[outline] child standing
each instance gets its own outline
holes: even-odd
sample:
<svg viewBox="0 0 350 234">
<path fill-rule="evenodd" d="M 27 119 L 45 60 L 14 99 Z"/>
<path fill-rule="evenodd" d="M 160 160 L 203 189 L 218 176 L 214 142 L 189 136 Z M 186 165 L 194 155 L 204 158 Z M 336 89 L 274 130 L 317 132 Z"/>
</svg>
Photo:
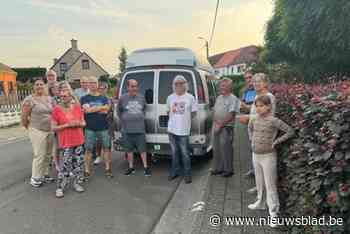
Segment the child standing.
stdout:
<svg viewBox="0 0 350 234">
<path fill-rule="evenodd" d="M 255 173 L 255 177 L 258 194 L 256 202 L 248 206 L 248 208 L 254 210 L 266 208 L 266 202 L 264 196 L 264 189 L 266 189 L 266 197 L 270 216 L 276 218 L 279 211 L 279 201 L 276 182 L 277 182 L 277 157 L 275 147 L 276 145 L 281 143 L 294 135 L 294 130 L 284 122 L 272 115 L 272 105 L 270 97 L 266 96 L 260 96 L 256 98 L 255 103 L 256 111 L 257 115 L 249 121 L 248 130 L 250 131 L 252 138 L 253 161 Z M 279 130 L 281 130 L 286 133 L 276 139 L 276 137 Z M 273 227 L 277 225 L 269 224 Z"/>
</svg>

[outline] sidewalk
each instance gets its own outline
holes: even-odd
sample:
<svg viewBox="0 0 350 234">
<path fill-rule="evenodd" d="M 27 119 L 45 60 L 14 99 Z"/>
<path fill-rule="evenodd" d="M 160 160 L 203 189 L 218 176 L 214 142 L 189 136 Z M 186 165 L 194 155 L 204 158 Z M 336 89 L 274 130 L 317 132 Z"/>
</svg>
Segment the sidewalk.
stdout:
<svg viewBox="0 0 350 234">
<path fill-rule="evenodd" d="M 4 128 L 0 128 L 0 144 L 16 140 L 23 139 L 27 137 L 27 132 L 24 127 L 23 127 L 20 125 L 17 125 L 13 126 Z"/>
<path fill-rule="evenodd" d="M 234 166 L 235 174 L 232 178 L 225 179 L 219 176 L 211 176 L 209 179 L 204 200 L 206 204 L 204 212 L 201 212 L 196 221 L 195 229 L 191 232 L 195 234 L 204 233 L 214 234 L 212 233 L 249 234 L 258 234 L 264 233 L 269 234 L 286 233 L 286 228 L 271 228 L 268 226 L 249 226 L 245 225 L 239 226 L 229 226 L 222 224 L 215 227 L 209 225 L 209 220 L 211 216 L 216 214 L 222 217 L 234 216 L 237 217 L 268 217 L 268 211 L 252 211 L 247 208 L 248 204 L 254 202 L 256 194 L 249 194 L 245 192 L 247 190 L 255 185 L 253 178 L 248 179 L 244 177 L 244 173 L 247 172 L 251 157 L 247 150 L 248 145 L 247 136 L 244 126 L 237 124 L 236 127 L 234 145 Z"/>
</svg>

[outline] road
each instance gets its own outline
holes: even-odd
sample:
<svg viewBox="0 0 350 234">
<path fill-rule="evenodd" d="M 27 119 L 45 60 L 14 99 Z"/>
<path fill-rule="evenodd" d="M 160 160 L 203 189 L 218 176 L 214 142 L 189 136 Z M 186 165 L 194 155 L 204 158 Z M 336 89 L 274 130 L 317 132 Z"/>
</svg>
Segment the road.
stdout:
<svg viewBox="0 0 350 234">
<path fill-rule="evenodd" d="M 144 177 L 140 160 L 136 166 L 137 171 L 135 175 L 124 177 L 123 172 L 128 165 L 120 153 L 113 152 L 113 169 L 115 176 L 112 180 L 104 177 L 102 165 L 95 167 L 93 176 L 86 186 L 86 193 L 78 194 L 71 190 L 67 191 L 63 199 L 55 199 L 55 184 L 47 184 L 40 188 L 32 188 L 29 184 L 32 154 L 30 142 L 24 139 L 16 142 L 0 143 L 0 234 L 73 234 L 148 233 L 152 231 L 182 179 L 171 182 L 167 181 L 169 160 L 160 160 L 153 168 L 153 174 L 151 178 Z M 205 160 L 193 166 L 194 173 L 207 169 Z"/>
</svg>

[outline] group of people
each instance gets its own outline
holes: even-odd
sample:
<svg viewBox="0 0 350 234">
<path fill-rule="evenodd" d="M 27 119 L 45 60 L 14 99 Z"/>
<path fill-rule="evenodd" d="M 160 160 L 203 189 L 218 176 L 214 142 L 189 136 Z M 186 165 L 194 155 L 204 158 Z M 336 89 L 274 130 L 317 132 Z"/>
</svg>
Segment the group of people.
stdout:
<svg viewBox="0 0 350 234">
<path fill-rule="evenodd" d="M 109 178 L 113 178 L 112 169 L 111 140 L 113 116 L 111 117 L 112 102 L 106 95 L 108 84 L 100 81 L 95 77 L 83 77 L 80 81 L 80 88 L 73 91 L 67 81 L 57 82 L 55 72 L 51 70 L 47 72 L 47 84 L 41 79 L 34 82 L 34 93 L 25 99 L 22 106 L 22 124 L 28 130 L 34 153 L 32 168 L 31 186 L 38 187 L 44 183 L 54 181 L 49 172 L 51 157 L 57 171 L 57 182 L 56 197 L 63 197 L 65 188 L 70 181 L 75 191 L 84 192 L 83 182 L 91 177 L 91 166 L 93 155 L 97 154 L 103 158 L 105 166 L 105 175 Z M 268 88 L 269 84 L 266 74 L 245 72 L 246 87 L 240 100 L 232 92 L 232 80 L 227 78 L 220 79 L 218 85 L 220 95 L 216 98 L 213 117 L 213 153 L 214 157 L 211 175 L 220 175 L 225 178 L 234 175 L 233 164 L 233 151 L 234 125 L 237 120 L 247 126 L 249 144 L 252 152 L 251 168 L 247 175 L 255 175 L 256 187 L 249 190 L 249 192 L 257 192 L 257 201 L 249 205 L 249 209 L 265 209 L 267 204 L 270 216 L 276 217 L 279 211 L 279 202 L 277 190 L 277 158 L 275 146 L 293 136 L 294 132 L 292 128 L 274 116 L 276 108 L 276 100 Z M 195 97 L 188 93 L 188 87 L 187 80 L 181 75 L 177 75 L 173 80 L 173 93 L 167 97 L 166 105 L 169 118 L 168 123 L 168 134 L 172 155 L 171 165 L 168 180 L 173 180 L 183 174 L 185 183 L 192 183 L 189 139 L 191 127 L 191 121 L 196 115 L 198 105 Z M 129 175 L 135 173 L 134 162 L 134 152 L 139 153 L 143 163 L 145 176 L 151 176 L 151 170 L 147 160 L 145 115 L 146 103 L 145 97 L 138 92 L 138 82 L 132 79 L 126 81 L 127 92 L 120 97 L 117 112 L 121 127 L 123 148 L 126 152 L 128 163 L 128 167 L 124 174 Z M 279 130 L 285 133 L 277 138 Z M 95 162 L 100 162 L 100 157 L 96 157 Z"/>
<path fill-rule="evenodd" d="M 47 85 L 43 79 L 39 79 L 34 82 L 34 90 L 33 94 L 25 98 L 22 104 L 21 118 L 23 126 L 27 129 L 33 150 L 32 173 L 30 184 L 34 187 L 39 187 L 46 183 L 56 180 L 50 176 L 50 165 L 54 165 L 55 170 L 57 173 L 57 180 L 56 197 L 60 198 L 64 196 L 64 189 L 71 184 L 75 191 L 80 192 L 84 192 L 83 182 L 88 179 L 91 174 L 91 163 L 93 153 L 98 154 L 103 157 L 105 164 L 105 175 L 109 178 L 113 177 L 112 171 L 110 123 L 109 118 L 111 107 L 111 101 L 107 98 L 106 93 L 109 85 L 105 82 L 99 82 L 96 77 L 84 77 L 80 80 L 81 88 L 77 89 L 73 91 L 69 83 L 66 81 L 57 82 L 56 74 L 53 70 L 49 70 L 46 77 Z"/>
<path fill-rule="evenodd" d="M 270 217 L 274 218 L 278 217 L 279 210 L 280 206 L 277 188 L 277 161 L 276 146 L 290 138 L 294 135 L 294 130 L 288 125 L 278 118 L 274 117 L 276 110 L 276 100 L 273 94 L 269 92 L 269 83 L 266 74 L 258 73 L 254 75 L 250 72 L 245 72 L 246 87 L 242 95 L 241 102 L 241 111 L 248 114 L 241 114 L 238 118 L 239 121 L 247 126 L 249 147 L 252 156 L 251 167 L 246 174 L 247 177 L 251 176 L 255 176 L 256 187 L 250 189 L 246 192 L 253 193 L 257 192 L 256 202 L 248 205 L 248 209 L 257 210 L 263 210 L 268 208 Z M 277 223 L 272 221 L 269 226 L 275 227 Z M 279 134 L 280 130 L 284 134 Z"/>
</svg>

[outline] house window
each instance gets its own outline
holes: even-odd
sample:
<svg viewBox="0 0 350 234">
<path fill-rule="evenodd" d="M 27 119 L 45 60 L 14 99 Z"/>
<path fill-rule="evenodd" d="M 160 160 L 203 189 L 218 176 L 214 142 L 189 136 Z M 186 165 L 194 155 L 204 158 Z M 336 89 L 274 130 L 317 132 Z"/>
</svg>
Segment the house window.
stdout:
<svg viewBox="0 0 350 234">
<path fill-rule="evenodd" d="M 89 60 L 82 60 L 82 69 L 84 70 L 88 70 L 89 68 Z"/>
<path fill-rule="evenodd" d="M 67 64 L 65 63 L 60 63 L 60 71 L 63 72 L 67 71 Z"/>
</svg>

